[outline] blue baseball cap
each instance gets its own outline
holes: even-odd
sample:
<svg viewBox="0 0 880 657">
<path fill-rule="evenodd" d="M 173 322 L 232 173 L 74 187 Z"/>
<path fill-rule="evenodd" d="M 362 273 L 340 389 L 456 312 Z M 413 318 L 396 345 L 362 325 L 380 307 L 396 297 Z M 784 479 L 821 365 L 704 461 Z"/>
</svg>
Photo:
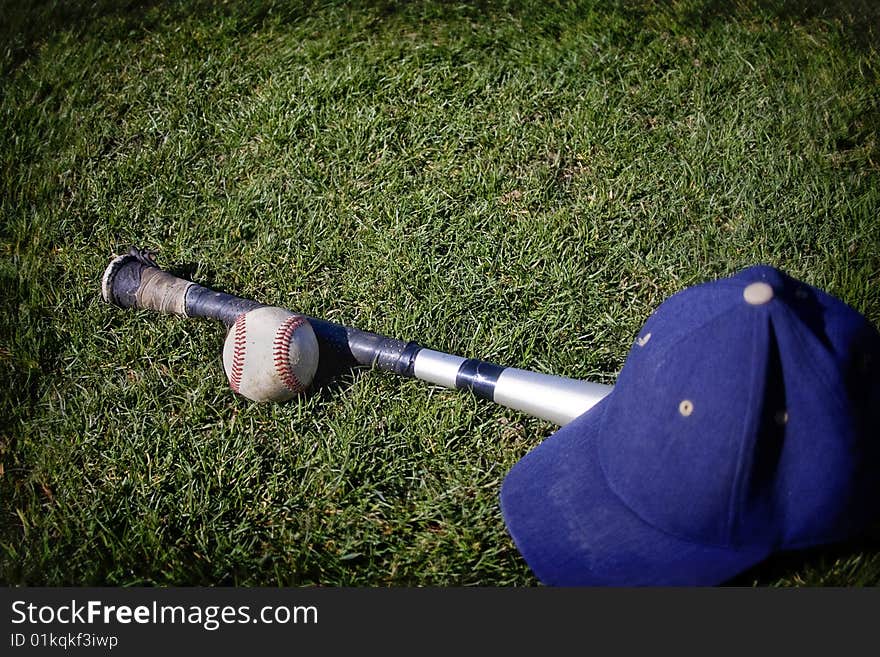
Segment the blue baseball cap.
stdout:
<svg viewBox="0 0 880 657">
<path fill-rule="evenodd" d="M 729 277 L 688 288 L 668 298 L 645 323 L 611 391 L 603 400 L 527 453 L 505 477 L 500 496 L 502 515 L 515 544 L 535 575 L 545 584 L 563 586 L 689 586 L 721 584 L 774 553 L 841 541 L 862 532 L 880 513 L 880 335 L 864 316 L 834 297 L 768 266 L 753 266 Z"/>
</svg>

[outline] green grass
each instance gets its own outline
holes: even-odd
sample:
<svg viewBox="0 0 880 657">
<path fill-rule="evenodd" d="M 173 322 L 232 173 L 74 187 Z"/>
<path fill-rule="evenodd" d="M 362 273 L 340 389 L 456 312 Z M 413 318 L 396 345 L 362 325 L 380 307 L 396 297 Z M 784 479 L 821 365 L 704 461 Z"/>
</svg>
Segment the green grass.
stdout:
<svg viewBox="0 0 880 657">
<path fill-rule="evenodd" d="M 300 401 L 255 406 L 231 394 L 220 361 L 222 326 L 112 308 L 99 300 L 100 277 L 110 257 L 132 243 L 159 249 L 161 263 L 203 284 L 442 350 L 535 370 L 612 383 L 641 324 L 665 297 L 682 288 L 763 261 L 839 296 L 880 325 L 880 12 L 874 2 L 650 2 L 534 3 L 28 2 L 0 1 L 0 419 L 0 581 L 38 585 L 536 585 L 505 530 L 496 499 L 504 475 L 517 460 L 554 431 L 551 425 L 464 395 L 377 372 L 356 372 Z M 773 558 L 735 581 L 748 586 L 880 584 L 880 548 L 868 541 Z"/>
</svg>

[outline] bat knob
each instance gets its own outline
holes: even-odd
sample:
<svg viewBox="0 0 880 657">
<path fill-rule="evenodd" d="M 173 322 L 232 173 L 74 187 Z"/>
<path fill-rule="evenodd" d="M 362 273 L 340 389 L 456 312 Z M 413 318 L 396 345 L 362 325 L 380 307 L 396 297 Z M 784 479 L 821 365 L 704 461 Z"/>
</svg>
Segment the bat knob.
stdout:
<svg viewBox="0 0 880 657">
<path fill-rule="evenodd" d="M 105 302 L 126 307 L 130 305 L 123 302 L 124 295 L 117 295 L 117 276 L 123 271 L 131 269 L 134 262 L 138 275 L 143 267 L 158 267 L 155 258 L 157 252 L 132 246 L 127 254 L 114 256 L 105 271 L 102 278 L 102 297 Z M 122 278 L 131 278 L 130 273 Z"/>
</svg>

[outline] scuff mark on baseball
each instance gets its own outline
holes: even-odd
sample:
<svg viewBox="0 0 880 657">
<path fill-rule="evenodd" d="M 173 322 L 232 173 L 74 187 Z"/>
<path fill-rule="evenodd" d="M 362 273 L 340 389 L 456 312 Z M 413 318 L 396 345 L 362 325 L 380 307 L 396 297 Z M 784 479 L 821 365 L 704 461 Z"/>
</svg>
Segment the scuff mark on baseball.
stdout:
<svg viewBox="0 0 880 657">
<path fill-rule="evenodd" d="M 236 392 L 253 401 L 285 401 L 304 391 L 311 384 L 318 365 L 319 348 L 313 328 L 305 317 L 277 307 L 261 307 L 239 315 L 227 334 L 223 351 L 223 363 L 231 388 Z"/>
</svg>

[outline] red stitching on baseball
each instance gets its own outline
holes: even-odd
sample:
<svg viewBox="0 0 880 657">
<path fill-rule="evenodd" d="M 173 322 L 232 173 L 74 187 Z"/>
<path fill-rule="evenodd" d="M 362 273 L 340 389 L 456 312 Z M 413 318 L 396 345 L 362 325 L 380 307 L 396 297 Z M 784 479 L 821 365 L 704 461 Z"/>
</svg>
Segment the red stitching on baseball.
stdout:
<svg viewBox="0 0 880 657">
<path fill-rule="evenodd" d="M 236 318 L 234 327 L 235 333 L 235 338 L 233 348 L 233 355 L 229 380 L 231 389 L 238 394 L 243 372 L 244 359 L 246 348 L 246 313 L 240 313 Z"/>
<path fill-rule="evenodd" d="M 306 322 L 303 316 L 291 316 L 277 330 L 273 346 L 273 353 L 276 370 L 281 380 L 290 391 L 301 392 L 304 388 L 292 370 L 289 357 L 289 345 L 295 330 Z"/>
</svg>

